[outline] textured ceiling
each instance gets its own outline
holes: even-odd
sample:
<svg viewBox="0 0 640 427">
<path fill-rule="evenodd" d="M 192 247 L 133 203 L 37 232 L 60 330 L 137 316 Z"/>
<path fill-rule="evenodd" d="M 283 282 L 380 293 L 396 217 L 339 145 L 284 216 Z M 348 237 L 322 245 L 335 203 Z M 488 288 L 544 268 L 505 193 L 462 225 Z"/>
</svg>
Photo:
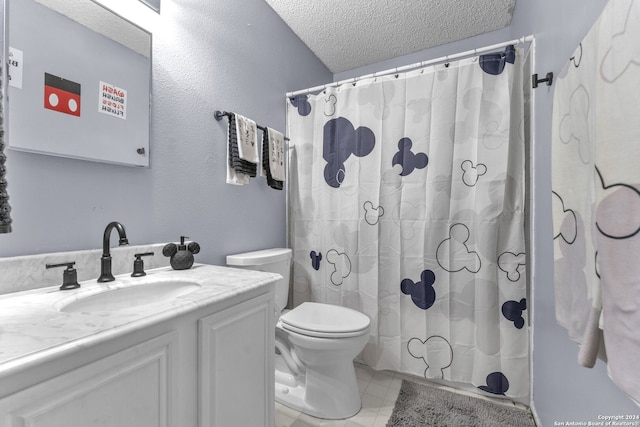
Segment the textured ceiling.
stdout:
<svg viewBox="0 0 640 427">
<path fill-rule="evenodd" d="M 510 24 L 516 0 L 265 0 L 328 68 L 334 73 L 348 70 L 506 27 Z"/>
</svg>

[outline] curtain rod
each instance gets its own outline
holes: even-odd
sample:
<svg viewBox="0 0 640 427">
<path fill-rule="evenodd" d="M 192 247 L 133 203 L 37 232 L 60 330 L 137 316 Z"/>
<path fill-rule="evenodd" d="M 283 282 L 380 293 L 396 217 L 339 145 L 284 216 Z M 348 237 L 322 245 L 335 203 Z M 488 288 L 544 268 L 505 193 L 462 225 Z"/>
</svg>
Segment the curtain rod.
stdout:
<svg viewBox="0 0 640 427">
<path fill-rule="evenodd" d="M 456 59 L 469 56 L 474 56 L 478 54 L 515 44 L 521 44 L 533 41 L 534 37 L 532 34 L 524 37 L 480 48 L 474 49 L 459 53 L 445 56 L 408 65 L 389 69 L 353 78 L 343 80 L 296 91 L 286 93 L 287 98 L 302 94 L 308 94 L 312 92 L 317 92 L 325 89 L 331 87 L 339 86 L 346 83 L 354 83 L 360 80 L 387 75 L 406 71 Z"/>
<path fill-rule="evenodd" d="M 214 113 L 214 118 L 218 121 L 222 120 L 222 118 L 226 116 L 226 117 L 231 118 L 233 113 L 225 111 L 221 111 L 217 110 Z M 256 123 L 256 127 L 260 130 L 264 132 L 267 132 L 267 127 L 261 126 Z M 284 141 L 289 141 L 288 137 L 284 136 Z"/>
</svg>

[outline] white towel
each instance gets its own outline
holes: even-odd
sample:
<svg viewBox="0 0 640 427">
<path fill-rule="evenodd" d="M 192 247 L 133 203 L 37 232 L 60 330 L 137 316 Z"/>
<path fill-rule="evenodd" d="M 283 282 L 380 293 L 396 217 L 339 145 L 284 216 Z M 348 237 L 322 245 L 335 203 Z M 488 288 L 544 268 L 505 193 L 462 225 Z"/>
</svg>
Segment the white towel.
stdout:
<svg viewBox="0 0 640 427">
<path fill-rule="evenodd" d="M 267 128 L 269 145 L 269 165 L 272 178 L 278 181 L 285 181 L 284 151 L 284 138 L 283 134 L 271 128 Z"/>
<path fill-rule="evenodd" d="M 259 155 L 257 135 L 257 126 L 255 121 L 235 113 L 236 128 L 238 141 L 238 150 L 240 159 L 256 164 L 259 162 Z"/>
</svg>

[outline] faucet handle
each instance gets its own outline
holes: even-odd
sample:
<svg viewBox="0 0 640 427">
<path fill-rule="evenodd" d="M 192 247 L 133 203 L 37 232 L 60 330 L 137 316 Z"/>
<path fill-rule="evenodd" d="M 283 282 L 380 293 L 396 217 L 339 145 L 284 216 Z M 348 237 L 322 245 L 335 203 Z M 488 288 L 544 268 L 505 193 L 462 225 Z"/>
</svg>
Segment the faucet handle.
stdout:
<svg viewBox="0 0 640 427">
<path fill-rule="evenodd" d="M 80 287 L 80 285 L 77 281 L 77 270 L 73 266 L 75 265 L 75 261 L 70 262 L 66 262 L 55 264 L 47 264 L 45 265 L 47 269 L 51 268 L 62 267 L 66 267 L 63 273 L 63 282 L 59 289 L 62 290 L 68 290 L 75 289 Z"/>
<path fill-rule="evenodd" d="M 131 275 L 131 277 L 139 277 L 144 276 L 147 274 L 144 270 L 144 263 L 142 259 L 143 256 L 150 256 L 154 255 L 154 252 L 144 252 L 146 253 L 142 253 L 134 254 L 135 258 L 133 266 L 134 269 Z"/>
</svg>

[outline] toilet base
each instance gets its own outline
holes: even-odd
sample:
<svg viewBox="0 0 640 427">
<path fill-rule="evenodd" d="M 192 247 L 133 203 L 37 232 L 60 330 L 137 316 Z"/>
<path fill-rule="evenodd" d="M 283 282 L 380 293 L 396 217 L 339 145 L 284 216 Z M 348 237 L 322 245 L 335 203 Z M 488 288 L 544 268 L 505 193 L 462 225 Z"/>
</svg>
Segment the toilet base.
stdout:
<svg viewBox="0 0 640 427">
<path fill-rule="evenodd" d="M 306 374 L 296 376 L 289 372 L 284 363 L 278 363 L 279 355 L 276 355 L 275 390 L 275 400 L 279 403 L 306 414 L 323 419 L 346 419 L 355 415 L 361 410 L 361 401 L 355 375 L 355 370 L 352 362 L 339 366 L 318 367 L 312 370 L 307 367 Z M 334 387 L 338 382 L 340 386 Z"/>
</svg>

